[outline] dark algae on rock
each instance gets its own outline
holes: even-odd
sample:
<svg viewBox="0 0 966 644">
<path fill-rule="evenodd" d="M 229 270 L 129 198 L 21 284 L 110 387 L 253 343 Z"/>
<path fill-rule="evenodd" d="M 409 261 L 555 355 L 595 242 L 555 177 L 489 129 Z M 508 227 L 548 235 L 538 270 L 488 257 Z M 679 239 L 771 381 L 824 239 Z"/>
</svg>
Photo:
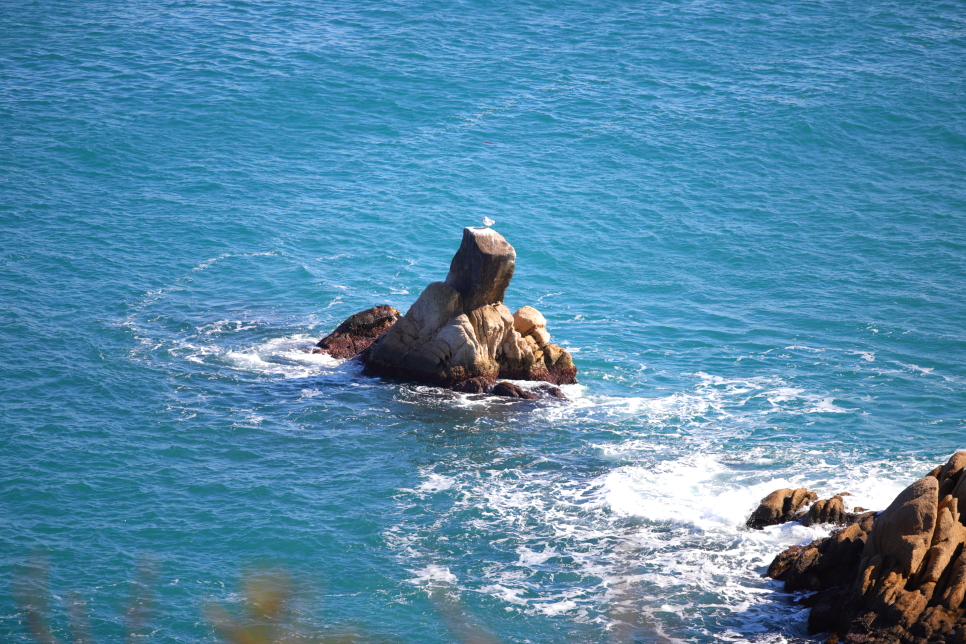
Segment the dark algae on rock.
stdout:
<svg viewBox="0 0 966 644">
<path fill-rule="evenodd" d="M 837 521 L 846 519 L 850 523 L 828 537 L 804 546 L 793 546 L 776 557 L 766 575 L 785 582 L 786 591 L 818 591 L 803 601 L 810 610 L 808 625 L 810 634 L 829 633 L 828 642 L 907 644 L 963 644 L 966 640 L 966 523 L 960 509 L 966 509 L 966 451 L 958 451 L 942 466 L 910 485 L 882 513 L 868 512 L 848 517 L 833 498 L 815 513 Z"/>
<path fill-rule="evenodd" d="M 400 317 L 399 311 L 388 305 L 379 305 L 353 315 L 338 326 L 334 331 L 319 342 L 313 353 L 327 353 L 336 358 L 343 359 L 352 358 L 361 353 L 373 343 L 377 337 L 389 329 Z"/>
</svg>

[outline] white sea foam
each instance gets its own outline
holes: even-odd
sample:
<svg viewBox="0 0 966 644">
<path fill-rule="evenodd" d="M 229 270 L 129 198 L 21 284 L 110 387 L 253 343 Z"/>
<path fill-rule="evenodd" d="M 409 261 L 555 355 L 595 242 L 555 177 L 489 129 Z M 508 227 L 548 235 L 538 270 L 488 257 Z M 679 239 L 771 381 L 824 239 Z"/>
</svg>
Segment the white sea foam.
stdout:
<svg viewBox="0 0 966 644">
<path fill-rule="evenodd" d="M 258 325 L 250 321 L 224 319 L 208 324 L 204 325 L 198 328 L 197 332 L 206 335 L 231 333 L 235 333 L 257 329 Z"/>
<path fill-rule="evenodd" d="M 528 600 L 520 596 L 526 592 L 526 589 L 521 587 L 513 588 L 509 588 L 500 584 L 494 584 L 481 587 L 480 591 L 508 603 L 520 606 L 527 606 Z"/>
<path fill-rule="evenodd" d="M 711 456 L 697 455 L 674 461 L 660 462 L 651 467 L 625 466 L 613 470 L 592 483 L 600 488 L 599 497 L 618 516 L 638 516 L 657 522 L 670 522 L 680 525 L 689 525 L 704 529 L 716 527 L 733 527 L 743 522 L 756 501 L 773 489 L 786 486 L 789 482 L 782 480 L 736 488 L 731 487 L 724 483 L 716 484 L 716 479 L 726 477 L 728 469 Z"/>
<path fill-rule="evenodd" d="M 226 253 L 216 257 L 205 260 L 194 267 L 191 271 L 203 271 L 209 268 L 213 265 L 223 260 L 236 257 L 254 257 L 275 256 L 279 256 L 282 254 L 277 251 L 269 251 L 267 252 L 241 253 Z"/>
<path fill-rule="evenodd" d="M 906 369 L 924 374 L 925 375 L 931 375 L 935 368 L 927 367 L 921 367 L 917 365 L 911 364 L 907 364 L 900 362 L 895 363 Z"/>
<path fill-rule="evenodd" d="M 432 387 L 404 387 L 400 403 L 425 404 L 428 399 L 459 408 L 517 410 L 528 425 L 550 425 L 577 419 L 582 429 L 601 427 L 610 438 L 595 436 L 586 448 L 598 457 L 593 471 L 517 466 L 506 468 L 447 462 L 422 468 L 411 488 L 396 490 L 400 509 L 431 508 L 428 512 L 400 512 L 401 522 L 382 534 L 418 587 L 444 586 L 458 592 L 481 592 L 504 604 L 506 609 L 532 615 L 565 616 L 574 621 L 618 628 L 621 611 L 633 612 L 658 633 L 666 612 L 684 619 L 725 610 L 734 616 L 727 631 L 716 630 L 713 636 L 728 641 L 782 641 L 762 624 L 762 615 L 775 622 L 805 621 L 799 607 L 766 600 L 778 585 L 760 578 L 761 569 L 784 547 L 827 535 L 827 527 L 789 524 L 751 532 L 743 523 L 760 499 L 776 488 L 807 486 L 825 498 L 837 492 L 850 491 L 846 505 L 882 510 L 923 464 L 911 460 L 854 465 L 855 456 L 803 452 L 793 467 L 777 448 L 754 448 L 735 455 L 720 444 L 767 425 L 774 415 L 825 413 L 845 414 L 854 411 L 825 391 L 812 391 L 798 381 L 770 375 L 731 379 L 699 371 L 688 388 L 651 396 L 603 396 L 582 385 L 562 386 L 570 402 L 530 405 L 496 397 L 448 393 Z M 249 320 L 218 319 L 177 337 L 149 341 L 154 350 L 161 344 L 177 358 L 213 368 L 226 368 L 277 378 L 300 378 L 325 374 L 355 379 L 357 368 L 311 350 L 318 335 L 289 333 L 265 339 L 267 325 Z M 480 535 L 499 535 L 479 546 L 480 564 L 468 575 L 451 548 L 440 545 L 458 539 L 470 553 Z M 254 412 L 239 411 L 242 422 L 256 425 L 263 420 Z M 793 345 L 785 348 L 819 354 L 824 350 Z M 301 390 L 302 397 L 315 397 L 320 391 L 310 387 Z M 517 383 L 530 388 L 541 383 Z M 865 352 L 855 353 L 871 363 Z"/>
<path fill-rule="evenodd" d="M 451 477 L 445 476 L 431 472 L 425 474 L 426 479 L 414 488 L 403 488 L 399 490 L 402 492 L 409 492 L 422 497 L 428 494 L 433 494 L 447 490 L 453 487 L 455 480 Z"/>
<path fill-rule="evenodd" d="M 448 585 L 457 584 L 457 577 L 452 573 L 448 567 L 432 564 L 430 564 L 421 569 L 409 570 L 414 576 L 409 582 L 413 584 L 423 586 Z"/>
<path fill-rule="evenodd" d="M 773 414 L 842 413 L 856 410 L 836 404 L 833 398 L 821 392 L 808 392 L 803 387 L 789 386 L 783 379 L 773 376 L 743 378 L 726 378 L 702 372 L 692 374 L 699 379 L 691 389 L 653 397 L 639 397 L 603 396 L 590 394 L 581 386 L 562 387 L 573 403 L 565 407 L 534 412 L 549 420 L 557 420 L 570 416 L 626 417 L 639 418 L 650 424 L 668 426 L 672 424 L 682 425 L 698 422 L 706 425 L 712 419 L 727 420 L 732 427 L 748 423 L 760 424 Z"/>
<path fill-rule="evenodd" d="M 260 374 L 280 376 L 286 378 L 302 378 L 331 371 L 344 362 L 324 353 L 311 353 L 315 338 L 304 334 L 297 334 L 292 336 L 270 339 L 259 343 L 247 349 L 225 351 L 221 356 L 226 363 L 234 368 Z"/>
<path fill-rule="evenodd" d="M 816 400 L 812 406 L 804 410 L 804 413 L 846 413 L 850 411 L 856 411 L 858 408 L 845 408 L 838 406 L 833 403 L 833 398 L 829 397 Z"/>
<path fill-rule="evenodd" d="M 148 338 L 143 338 L 141 352 L 154 351 L 167 347 L 168 354 L 198 365 L 224 366 L 242 371 L 285 378 L 302 378 L 322 374 L 331 374 L 345 369 L 343 360 L 336 359 L 325 353 L 312 353 L 317 337 L 309 334 L 299 333 L 252 342 L 243 346 L 232 345 L 224 341 L 225 335 L 240 335 L 258 330 L 261 326 L 252 322 L 225 319 L 203 325 L 190 334 L 183 336 L 174 336 L 163 342 Z"/>
<path fill-rule="evenodd" d="M 829 527 L 785 524 L 753 532 L 743 522 L 761 499 L 776 488 L 807 486 L 824 498 L 848 490 L 847 505 L 882 510 L 909 482 L 909 473 L 925 468 L 926 463 L 908 459 L 850 465 L 845 454 L 831 461 L 826 453 L 805 451 L 793 466 L 775 467 L 774 458 L 753 449 L 737 456 L 714 450 L 711 445 L 685 447 L 661 446 L 636 437 L 593 446 L 602 455 L 619 461 L 596 476 L 585 478 L 567 472 L 527 468 L 484 470 L 474 467 L 452 467 L 444 472 L 430 467 L 421 472 L 422 482 L 411 490 L 401 490 L 403 505 L 418 504 L 427 491 L 454 490 L 447 509 L 435 508 L 431 525 L 401 524 L 385 537 L 405 561 L 426 561 L 415 573 L 414 584 L 449 583 L 464 592 L 482 592 L 506 604 L 506 609 L 536 615 L 567 615 L 570 620 L 619 628 L 622 613 L 632 613 L 658 630 L 662 613 L 677 613 L 682 619 L 726 608 L 731 615 L 729 641 L 780 641 L 775 624 L 793 622 L 803 637 L 805 613 L 797 606 L 768 599 L 778 586 L 760 577 L 764 568 L 781 549 L 828 535 Z M 458 562 L 438 548 L 436 534 L 451 533 L 501 535 L 487 547 L 504 554 L 484 563 L 479 586 L 464 586 L 449 569 Z M 540 575 L 554 576 L 563 572 L 572 582 L 547 584 L 534 581 Z"/>
</svg>

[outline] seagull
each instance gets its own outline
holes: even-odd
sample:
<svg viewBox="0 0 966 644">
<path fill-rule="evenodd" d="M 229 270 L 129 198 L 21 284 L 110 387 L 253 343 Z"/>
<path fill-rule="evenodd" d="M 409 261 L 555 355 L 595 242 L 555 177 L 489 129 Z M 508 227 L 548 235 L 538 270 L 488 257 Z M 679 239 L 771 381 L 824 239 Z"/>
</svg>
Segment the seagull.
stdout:
<svg viewBox="0 0 966 644">
<path fill-rule="evenodd" d="M 488 227 L 492 226 L 497 222 L 485 216 L 483 218 L 483 222 L 484 226 Z"/>
</svg>

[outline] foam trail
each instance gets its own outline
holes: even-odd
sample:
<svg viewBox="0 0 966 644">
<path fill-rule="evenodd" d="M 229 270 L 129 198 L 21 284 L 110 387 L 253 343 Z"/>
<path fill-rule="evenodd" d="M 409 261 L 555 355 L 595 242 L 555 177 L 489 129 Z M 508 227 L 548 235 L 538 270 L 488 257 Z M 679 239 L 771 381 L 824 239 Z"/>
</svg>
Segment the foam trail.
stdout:
<svg viewBox="0 0 966 644">
<path fill-rule="evenodd" d="M 577 622 L 598 623 L 620 630 L 631 613 L 635 624 L 648 623 L 648 616 L 674 613 L 686 621 L 724 610 L 730 617 L 715 618 L 728 624 L 728 641 L 781 641 L 779 624 L 799 624 L 791 630 L 804 636 L 804 613 L 797 606 L 768 599 L 780 586 L 760 576 L 766 566 L 781 549 L 828 535 L 832 527 L 785 524 L 754 532 L 743 524 L 760 499 L 777 488 L 807 486 L 826 498 L 842 490 L 854 493 L 846 503 L 882 510 L 908 482 L 906 473 L 925 467 L 916 460 L 839 465 L 807 452 L 794 466 L 757 470 L 763 459 L 760 453 L 731 454 L 695 445 L 677 450 L 632 438 L 597 447 L 603 456 L 628 462 L 612 464 L 602 474 L 582 480 L 566 472 L 522 470 L 481 472 L 474 468 L 445 470 L 429 467 L 421 471 L 422 482 L 410 490 L 400 490 L 401 499 L 418 505 L 425 500 L 450 499 L 449 509 L 435 516 L 432 530 L 402 523 L 391 538 L 406 561 L 428 560 L 416 580 L 446 579 L 464 592 L 482 592 L 506 604 L 506 609 L 531 615 L 566 616 Z M 437 530 L 458 530 L 467 515 L 475 517 L 464 529 L 506 536 L 505 544 L 489 544 L 504 556 L 486 561 L 479 586 L 452 579 L 448 558 L 432 544 Z M 573 580 L 568 584 L 534 584 L 528 580 L 541 576 L 562 574 Z M 720 635 L 723 629 L 715 626 L 708 634 Z M 665 620 L 655 616 L 654 629 Z"/>
</svg>

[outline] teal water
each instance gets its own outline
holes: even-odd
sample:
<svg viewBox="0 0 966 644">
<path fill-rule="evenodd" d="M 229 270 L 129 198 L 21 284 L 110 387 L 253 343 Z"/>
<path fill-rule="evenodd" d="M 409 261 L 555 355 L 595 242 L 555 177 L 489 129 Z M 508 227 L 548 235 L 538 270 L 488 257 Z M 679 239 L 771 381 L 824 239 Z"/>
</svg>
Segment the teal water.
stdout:
<svg viewBox="0 0 966 644">
<path fill-rule="evenodd" d="M 40 560 L 50 568 L 50 626 L 68 638 L 68 614 L 82 598 L 96 641 L 120 641 L 130 630 L 152 642 L 216 642 L 206 605 L 242 613 L 244 578 L 263 567 L 288 571 L 294 591 L 291 627 L 314 635 L 355 631 L 380 642 L 457 642 L 436 592 L 499 642 L 787 642 L 805 638 L 805 613 L 760 573 L 777 551 L 824 533 L 790 525 L 752 533 L 741 525 L 762 495 L 787 484 L 806 485 L 824 494 L 849 490 L 855 504 L 881 509 L 907 484 L 966 445 L 966 224 L 966 14 L 963 3 L 663 2 L 261 3 L 236 1 L 137 3 L 6 2 L 0 12 L 0 447 L 0 633 L 7 642 L 31 642 L 18 584 Z M 486 215 L 519 256 L 506 304 L 537 306 L 581 370 L 567 404 L 507 402 L 364 378 L 355 366 L 308 353 L 313 343 L 351 313 L 384 302 L 405 310 L 427 283 L 443 278 L 464 228 Z M 134 627 L 124 616 L 132 593 L 152 596 L 150 616 Z"/>
</svg>

